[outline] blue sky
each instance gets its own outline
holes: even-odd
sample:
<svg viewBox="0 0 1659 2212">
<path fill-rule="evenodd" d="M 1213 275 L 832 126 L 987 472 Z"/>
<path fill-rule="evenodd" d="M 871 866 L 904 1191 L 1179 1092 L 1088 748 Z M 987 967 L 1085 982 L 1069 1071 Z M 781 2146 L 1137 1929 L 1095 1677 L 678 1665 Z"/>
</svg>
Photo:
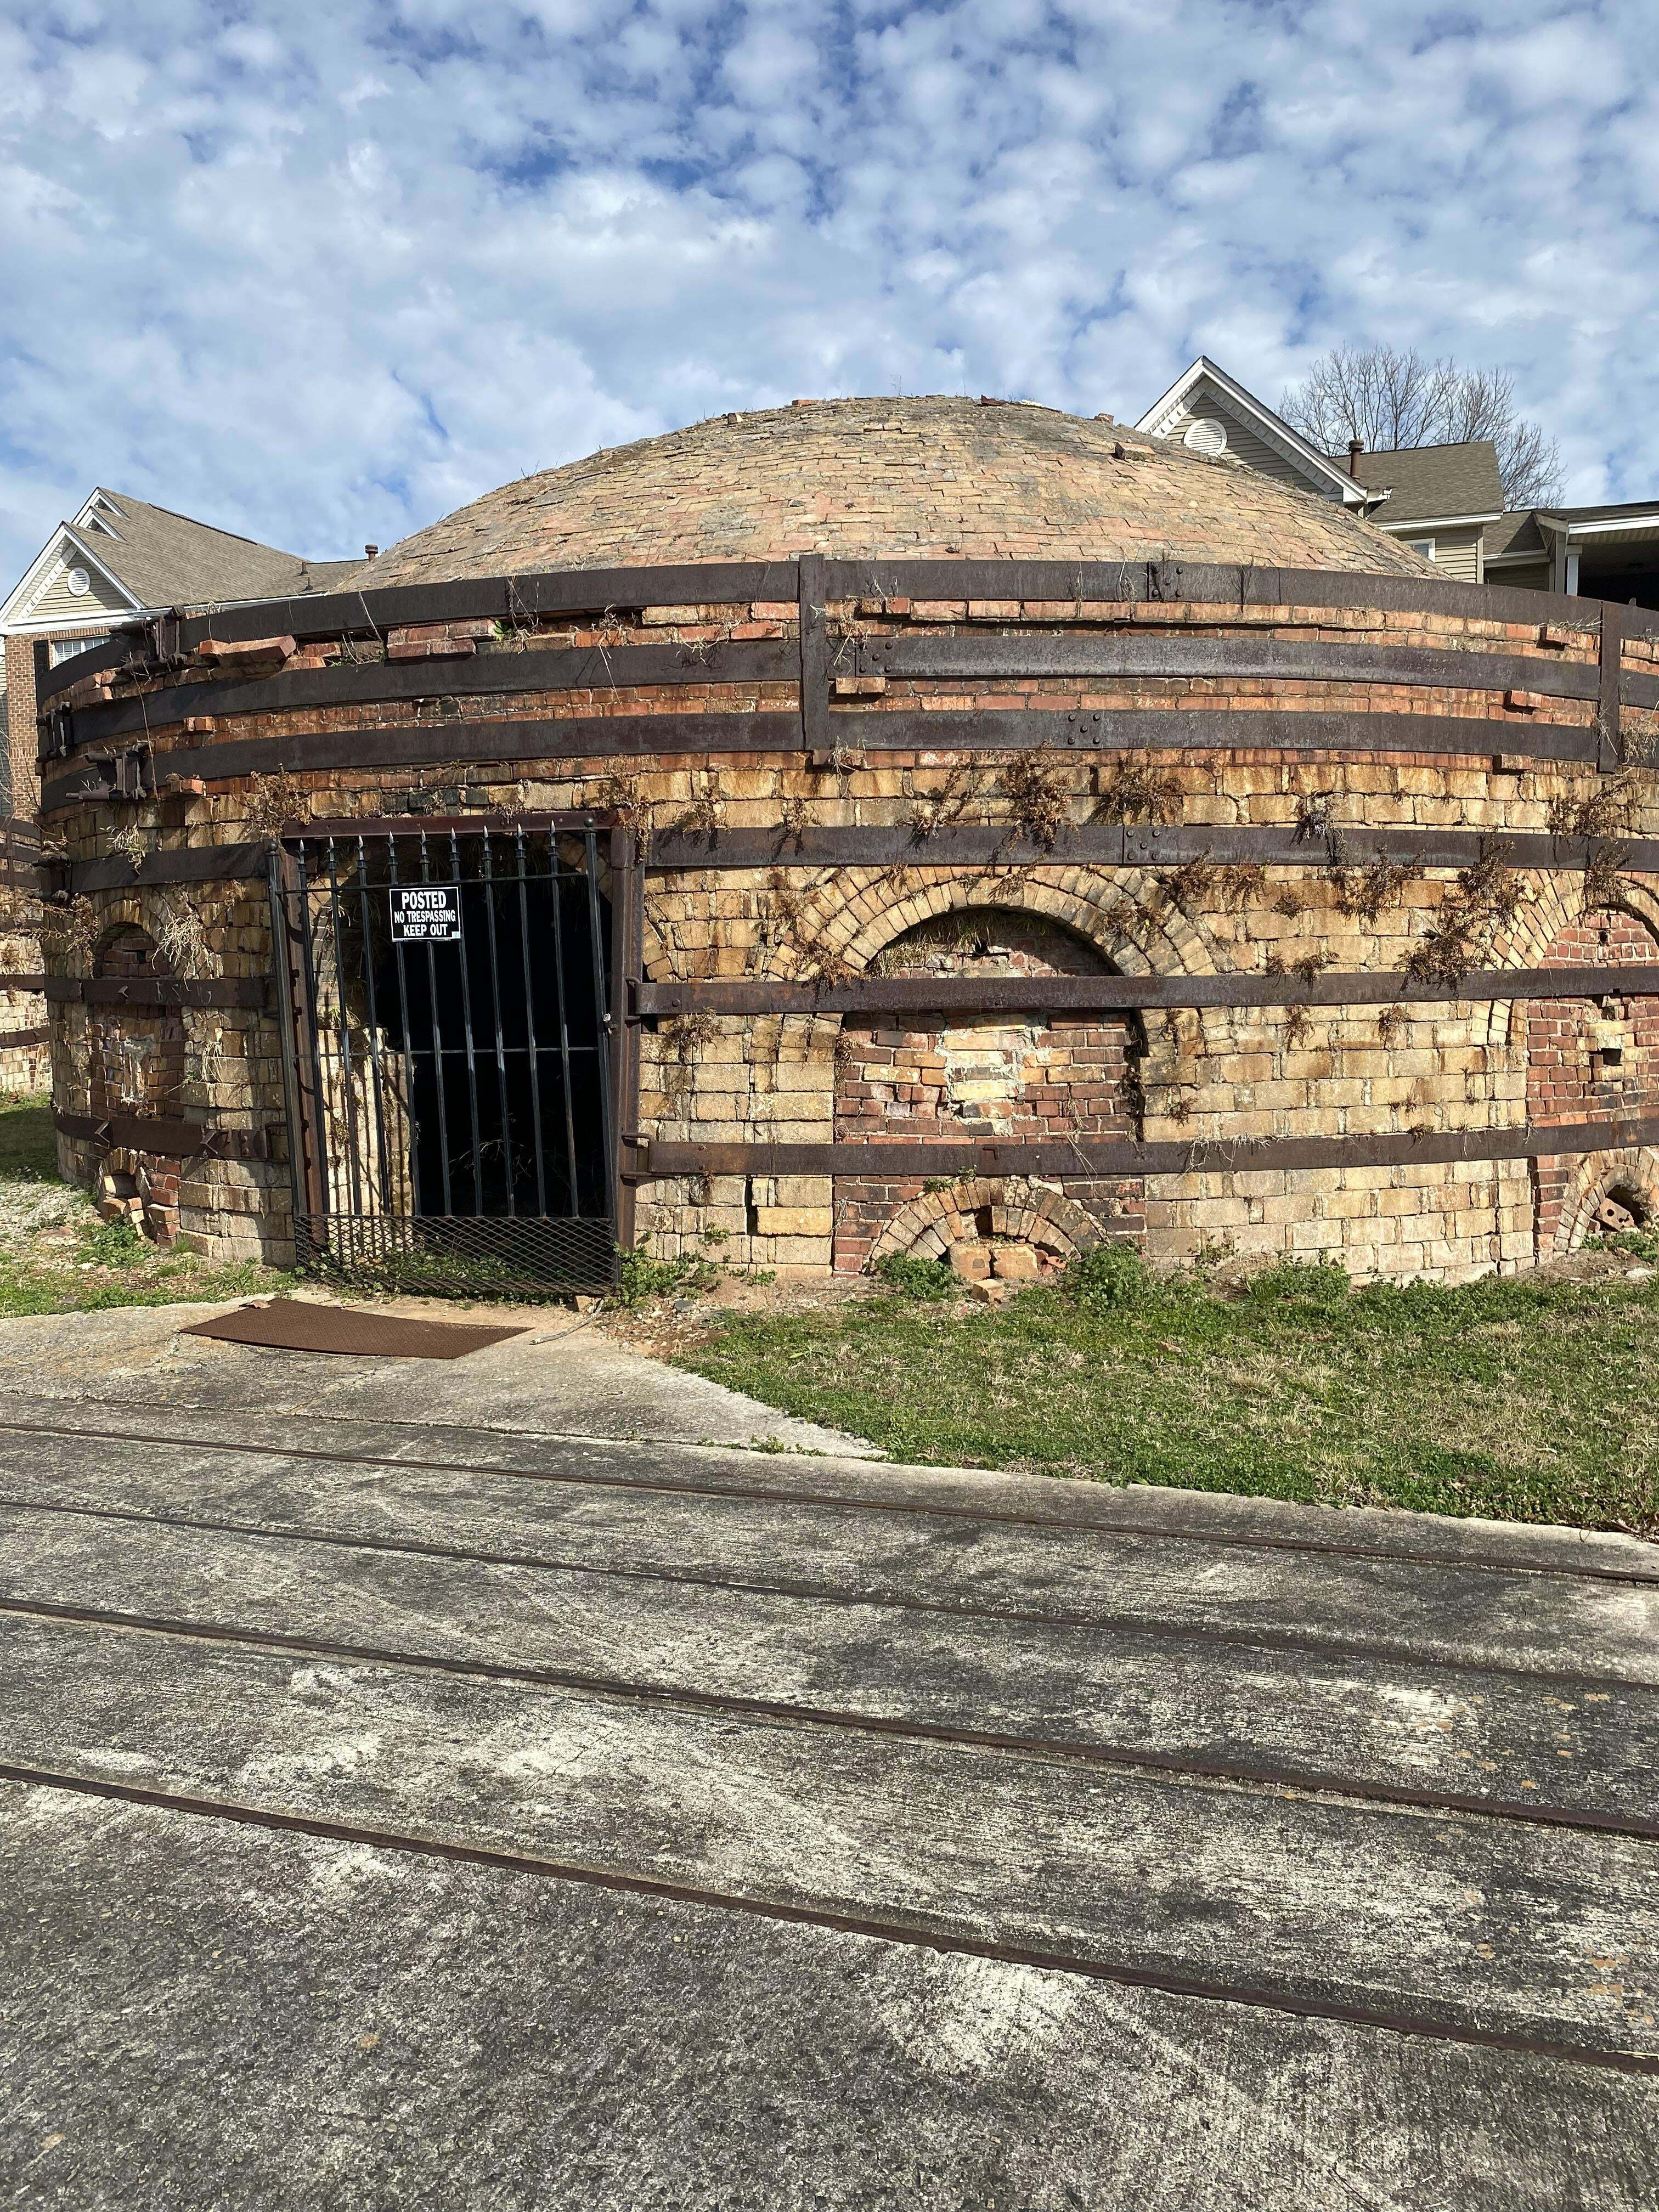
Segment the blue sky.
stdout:
<svg viewBox="0 0 1659 2212">
<path fill-rule="evenodd" d="M 9 585 L 56 521 L 98 481 L 319 557 L 388 543 L 507 478 L 724 409 L 834 392 L 992 392 L 1133 418 L 1202 349 L 1269 399 L 1330 343 L 1382 337 L 1512 370 L 1523 405 L 1559 437 L 1577 500 L 1659 494 L 1659 418 L 1653 400 L 1659 162 L 1653 15 L 1638 3 L 1434 5 L 1394 0 L 940 0 L 915 7 L 848 0 L 0 0 L 0 577 Z"/>
</svg>

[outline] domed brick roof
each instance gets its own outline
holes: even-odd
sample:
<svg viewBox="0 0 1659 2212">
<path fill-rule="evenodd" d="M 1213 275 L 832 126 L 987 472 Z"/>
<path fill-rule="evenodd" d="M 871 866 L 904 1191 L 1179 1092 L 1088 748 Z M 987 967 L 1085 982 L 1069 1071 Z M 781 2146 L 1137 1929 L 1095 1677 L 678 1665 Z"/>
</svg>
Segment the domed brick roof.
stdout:
<svg viewBox="0 0 1659 2212">
<path fill-rule="evenodd" d="M 1334 501 L 1279 483 L 1225 458 L 1213 459 L 1098 422 L 1029 403 L 988 403 L 949 398 L 834 399 L 717 417 L 507 484 L 386 550 L 355 580 L 376 586 L 575 568 L 829 556 L 836 557 L 1149 559 L 1433 574 L 1423 558 Z"/>
</svg>

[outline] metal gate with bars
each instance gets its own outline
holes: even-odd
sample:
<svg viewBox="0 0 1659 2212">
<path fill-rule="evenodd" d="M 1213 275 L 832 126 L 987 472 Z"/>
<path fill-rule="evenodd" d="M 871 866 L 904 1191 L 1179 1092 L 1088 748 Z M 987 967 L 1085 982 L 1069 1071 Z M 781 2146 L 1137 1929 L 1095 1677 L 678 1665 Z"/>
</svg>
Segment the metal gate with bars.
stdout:
<svg viewBox="0 0 1659 2212">
<path fill-rule="evenodd" d="M 588 816 L 493 822 L 480 818 L 319 823 L 278 847 L 272 863 L 273 924 L 289 1018 L 284 1027 L 298 1264 L 405 1288 L 483 1295 L 605 1289 L 616 1280 L 618 1260 L 617 1107 L 624 1064 L 619 1006 L 632 849 L 608 825 Z"/>
</svg>

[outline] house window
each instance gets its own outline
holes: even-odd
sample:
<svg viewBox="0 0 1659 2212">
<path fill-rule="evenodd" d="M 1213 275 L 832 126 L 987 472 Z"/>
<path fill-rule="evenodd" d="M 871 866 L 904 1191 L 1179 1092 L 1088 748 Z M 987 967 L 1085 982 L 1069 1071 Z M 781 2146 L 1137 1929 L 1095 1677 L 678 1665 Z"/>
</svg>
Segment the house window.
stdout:
<svg viewBox="0 0 1659 2212">
<path fill-rule="evenodd" d="M 82 634 L 71 638 L 55 639 L 50 641 L 50 665 L 55 667 L 71 657 L 106 641 L 111 633 L 104 632 Z"/>
<path fill-rule="evenodd" d="M 1432 537 L 1404 540 L 1409 549 L 1417 552 L 1432 562 L 1437 559 L 1436 541 Z"/>
</svg>

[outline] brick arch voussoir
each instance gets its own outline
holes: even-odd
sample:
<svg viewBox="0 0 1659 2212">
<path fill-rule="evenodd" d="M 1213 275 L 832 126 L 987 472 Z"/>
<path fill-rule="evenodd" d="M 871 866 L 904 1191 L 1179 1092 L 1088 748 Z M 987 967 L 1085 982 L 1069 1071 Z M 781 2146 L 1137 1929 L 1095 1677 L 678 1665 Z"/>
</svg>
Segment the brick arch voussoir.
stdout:
<svg viewBox="0 0 1659 2212">
<path fill-rule="evenodd" d="M 977 1244 L 982 1241 L 974 1216 L 987 1206 L 991 1210 L 993 1234 L 1046 1250 L 1063 1262 L 1105 1242 L 1107 1231 L 1080 1204 L 1059 1192 L 1016 1178 L 981 1178 L 923 1194 L 901 1206 L 885 1224 L 869 1253 L 871 1265 L 886 1256 L 913 1253 L 921 1257 L 944 1258 L 954 1245 Z"/>
<path fill-rule="evenodd" d="M 1627 1188 L 1638 1194 L 1650 1217 L 1659 1218 L 1659 1148 L 1644 1146 L 1585 1155 L 1575 1164 L 1562 1200 L 1558 1225 L 1551 1252 L 1540 1256 L 1558 1256 L 1579 1249 L 1594 1226 L 1595 1213 L 1603 1200 L 1615 1189 Z"/>
<path fill-rule="evenodd" d="M 1571 892 L 1557 879 L 1549 878 L 1498 947 L 1493 965 L 1544 969 L 1559 963 L 1553 951 L 1563 935 L 1577 926 L 1585 914 L 1578 890 L 1579 877 L 1566 878 Z M 1472 1024 L 1472 1042 L 1525 1055 L 1528 1047 L 1528 1024 L 1535 1000 L 1491 1001 L 1485 1023 Z M 1591 911 L 1621 911 L 1628 914 L 1652 935 L 1659 961 L 1659 893 L 1650 883 L 1632 878 L 1621 878 L 1619 897 Z"/>
</svg>

